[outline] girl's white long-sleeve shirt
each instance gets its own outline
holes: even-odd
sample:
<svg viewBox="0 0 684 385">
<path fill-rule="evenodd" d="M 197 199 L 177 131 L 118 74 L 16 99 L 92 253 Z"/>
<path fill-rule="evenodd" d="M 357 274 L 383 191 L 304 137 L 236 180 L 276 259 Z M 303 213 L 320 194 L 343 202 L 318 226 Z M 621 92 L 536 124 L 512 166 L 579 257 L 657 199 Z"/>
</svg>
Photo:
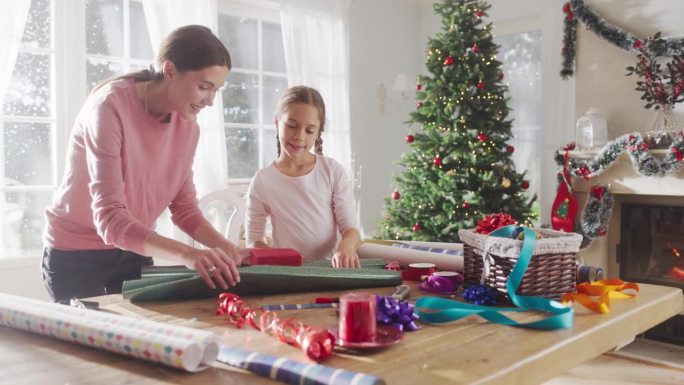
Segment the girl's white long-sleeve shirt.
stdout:
<svg viewBox="0 0 684 385">
<path fill-rule="evenodd" d="M 273 165 L 260 170 L 253 179 L 248 192 L 246 226 L 246 239 L 248 243 L 264 240 L 266 219 L 270 216 L 272 227 L 272 247 L 284 247 L 296 249 L 307 260 L 331 259 L 338 236 L 351 228 L 358 228 L 355 202 L 351 183 L 343 167 L 333 159 L 320 155 L 316 155 L 316 162 L 312 170 L 305 175 L 294 177 L 285 175 Z"/>
</svg>

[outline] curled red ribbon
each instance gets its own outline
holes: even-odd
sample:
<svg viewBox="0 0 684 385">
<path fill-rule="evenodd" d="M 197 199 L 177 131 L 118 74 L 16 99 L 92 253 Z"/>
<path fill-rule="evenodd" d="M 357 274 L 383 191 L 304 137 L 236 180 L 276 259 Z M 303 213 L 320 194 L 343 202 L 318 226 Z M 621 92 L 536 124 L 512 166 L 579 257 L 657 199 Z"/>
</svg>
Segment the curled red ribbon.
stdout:
<svg viewBox="0 0 684 385">
<path fill-rule="evenodd" d="M 226 315 L 230 321 L 240 328 L 247 324 L 258 330 L 269 334 L 290 345 L 301 348 L 312 361 L 321 362 L 331 357 L 335 343 L 335 338 L 328 330 L 303 324 L 298 320 L 292 318 L 280 320 L 275 312 L 258 309 L 250 309 L 237 295 L 230 293 L 221 293 L 218 298 L 219 303 L 216 311 L 217 316 Z"/>
<path fill-rule="evenodd" d="M 672 149 L 676 156 L 676 158 L 679 162 L 680 161 L 683 159 L 682 153 L 680 152 L 678 148 L 673 146 Z"/>
</svg>

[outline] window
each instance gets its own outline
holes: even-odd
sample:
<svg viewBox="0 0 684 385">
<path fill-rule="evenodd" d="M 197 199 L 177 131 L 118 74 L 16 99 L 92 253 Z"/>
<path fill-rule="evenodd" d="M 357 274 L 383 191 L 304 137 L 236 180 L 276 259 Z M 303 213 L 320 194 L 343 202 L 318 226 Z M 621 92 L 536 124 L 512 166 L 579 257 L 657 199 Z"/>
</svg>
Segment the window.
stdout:
<svg viewBox="0 0 684 385">
<path fill-rule="evenodd" d="M 76 115 L 91 88 L 108 77 L 149 66 L 153 56 L 141 0 L 32 0 L 15 67 L 0 112 L 0 174 L 3 182 L 0 186 L 0 214 L 3 220 L 0 235 L 0 259 L 41 255 L 45 208 L 50 204 L 53 191 L 61 181 L 71 128 Z M 275 3 L 232 0 L 220 0 L 219 35 L 231 52 L 233 66 L 228 85 L 223 93 L 226 140 L 230 178 L 246 181 L 254 172 L 275 158 L 276 150 L 273 114 L 277 98 L 287 87 L 284 56 L 278 11 Z M 160 232 L 170 234 L 162 222 Z"/>
<path fill-rule="evenodd" d="M 233 68 L 228 78 L 228 83 L 223 92 L 224 116 L 229 177 L 234 180 L 251 178 L 257 170 L 271 163 L 276 157 L 276 135 L 273 116 L 278 98 L 288 88 L 281 31 L 277 11 L 272 8 L 263 7 L 244 12 L 226 7 L 221 9 L 218 20 L 219 36 L 229 50 L 232 58 Z"/>
<path fill-rule="evenodd" d="M 504 81 L 509 86 L 508 95 L 510 99 L 508 105 L 512 110 L 508 117 L 513 120 L 512 128 L 513 138 L 509 143 L 516 148 L 512 156 L 518 172 L 526 171 L 526 177 L 530 182 L 530 188 L 527 194 L 537 194 L 538 199 L 535 203 L 533 209 L 536 214 L 540 215 L 541 171 L 541 139 L 541 70 L 542 62 L 541 51 L 542 35 L 540 30 L 515 33 L 495 37 L 495 42 L 500 46 L 497 59 L 503 63 Z"/>
<path fill-rule="evenodd" d="M 27 252 L 39 255 L 42 248 L 43 210 L 49 204 L 56 180 L 54 139 L 56 127 L 54 63 L 55 65 L 51 0 L 32 0 L 17 58 L 0 113 L 0 153 L 2 157 L 0 164 L 0 174 L 3 182 L 0 188 L 0 211 L 3 221 L 0 236 L 0 258 L 15 257 Z"/>
</svg>

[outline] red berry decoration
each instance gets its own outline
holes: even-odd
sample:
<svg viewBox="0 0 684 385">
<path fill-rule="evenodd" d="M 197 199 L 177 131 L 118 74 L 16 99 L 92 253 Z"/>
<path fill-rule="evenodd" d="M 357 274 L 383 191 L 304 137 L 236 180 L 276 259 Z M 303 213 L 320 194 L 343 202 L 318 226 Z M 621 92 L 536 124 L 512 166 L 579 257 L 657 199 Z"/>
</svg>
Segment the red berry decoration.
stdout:
<svg viewBox="0 0 684 385">
<path fill-rule="evenodd" d="M 509 145 L 506 147 L 506 151 L 510 154 L 514 153 L 515 149 L 515 147 L 511 145 Z"/>
<path fill-rule="evenodd" d="M 417 85 L 416 83 L 415 89 L 416 87 L 416 91 L 420 91 L 422 88 L 422 86 L 419 82 Z"/>
<path fill-rule="evenodd" d="M 440 166 L 442 165 L 442 159 L 441 159 L 438 154 L 433 160 L 434 165 L 439 167 Z"/>
<path fill-rule="evenodd" d="M 415 139 L 413 135 L 409 133 L 405 138 L 405 142 L 408 143 L 412 143 L 414 140 Z"/>
<path fill-rule="evenodd" d="M 470 204 L 467 202 L 465 202 L 462 204 L 462 208 L 467 210 L 468 209 L 470 208 Z"/>
<path fill-rule="evenodd" d="M 479 81 L 476 86 L 479 89 L 483 89 L 485 85 L 484 86 L 484 82 L 480 81 Z"/>
<path fill-rule="evenodd" d="M 529 188 L 529 182 L 527 180 L 523 180 L 522 184 L 521 182 L 521 187 L 526 190 Z"/>
<path fill-rule="evenodd" d="M 422 229 L 420 225 L 417 223 L 416 223 L 412 226 L 412 230 L 416 232 L 421 230 Z"/>
<path fill-rule="evenodd" d="M 444 61 L 444 65 L 452 65 L 454 64 L 454 60 L 452 56 L 450 54 Z"/>
<path fill-rule="evenodd" d="M 418 106 L 419 108 L 423 106 L 423 102 L 421 100 L 418 104 Z"/>
<path fill-rule="evenodd" d="M 488 139 L 487 135 L 483 132 L 480 132 L 482 133 L 479 133 L 478 137 L 477 137 L 479 141 L 484 142 Z"/>
<path fill-rule="evenodd" d="M 479 46 L 478 48 L 477 44 L 473 44 L 472 48 L 471 49 L 473 53 L 478 53 L 479 51 Z"/>
<path fill-rule="evenodd" d="M 479 18 L 483 17 L 484 16 L 484 12 L 480 9 L 479 8 L 476 12 L 476 16 Z"/>
<path fill-rule="evenodd" d="M 400 195 L 399 191 L 394 191 L 392 194 L 392 199 L 397 200 L 399 200 L 401 195 Z"/>
<path fill-rule="evenodd" d="M 502 72 L 500 72 L 498 76 L 499 81 L 500 80 L 503 80 L 504 78 L 504 73 Z"/>
</svg>

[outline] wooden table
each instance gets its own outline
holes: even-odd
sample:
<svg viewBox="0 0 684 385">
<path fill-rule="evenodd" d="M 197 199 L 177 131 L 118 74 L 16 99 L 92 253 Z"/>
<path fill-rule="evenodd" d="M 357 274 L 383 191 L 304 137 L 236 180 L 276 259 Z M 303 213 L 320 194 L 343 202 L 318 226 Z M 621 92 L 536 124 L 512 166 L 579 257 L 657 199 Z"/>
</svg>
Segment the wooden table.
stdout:
<svg viewBox="0 0 684 385">
<path fill-rule="evenodd" d="M 680 312 L 684 302 L 681 289 L 643 284 L 637 298 L 614 301 L 610 314 L 600 315 L 578 311 L 572 329 L 553 331 L 538 331 L 491 324 L 477 317 L 471 317 L 446 325 L 423 325 L 421 330 L 406 334 L 402 342 L 388 349 L 360 355 L 339 352 L 323 364 L 381 376 L 389 384 L 538 384 L 630 340 L 636 335 Z M 49 384 L 65 383 L 114 384 L 275 384 L 272 380 L 256 376 L 220 363 L 201 373 L 187 373 L 164 366 L 6 328 L 0 326 L 0 383 Z M 125 315 L 216 331 L 225 344 L 302 361 L 307 360 L 301 351 L 251 329 L 237 329 L 224 318 L 214 316 L 215 300 L 211 299 L 186 302 L 153 302 L 131 303 L 122 300 L 120 295 L 97 297 L 103 309 Z M 313 325 L 329 326 L 337 323 L 335 309 L 309 309 L 278 312 L 282 318 L 293 316 Z M 244 297 L 251 306 L 270 304 L 311 302 L 316 296 L 337 296 L 339 292 Z M 524 314 L 514 316 L 518 320 L 529 320 L 539 315 Z M 391 294 L 393 288 L 370 290 L 379 294 Z M 414 288 L 413 297 L 422 294 Z"/>
</svg>

